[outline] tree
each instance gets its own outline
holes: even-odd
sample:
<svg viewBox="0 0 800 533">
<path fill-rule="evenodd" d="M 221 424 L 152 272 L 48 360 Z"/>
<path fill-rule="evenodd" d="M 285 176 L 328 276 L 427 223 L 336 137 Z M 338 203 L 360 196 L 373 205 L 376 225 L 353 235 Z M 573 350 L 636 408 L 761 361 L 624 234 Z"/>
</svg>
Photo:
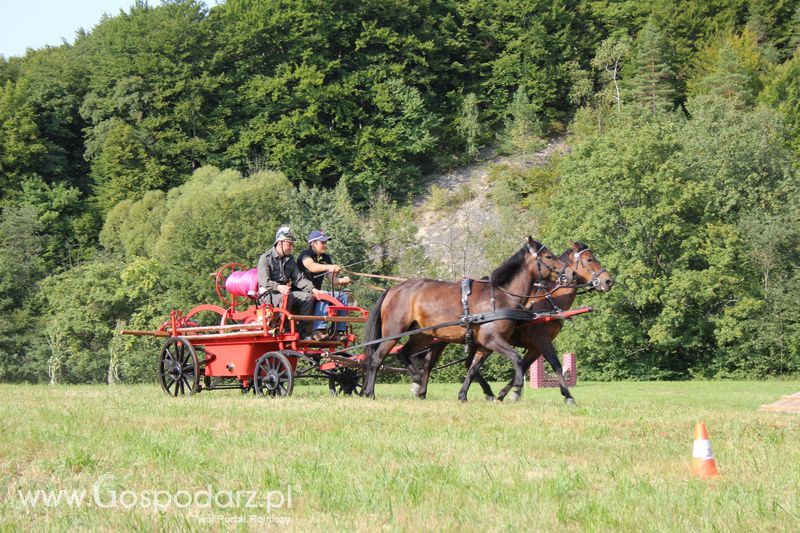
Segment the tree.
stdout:
<svg viewBox="0 0 800 533">
<path fill-rule="evenodd" d="M 292 189 L 284 175 L 272 172 L 263 172 L 244 178 L 236 171 L 221 171 L 213 167 L 202 167 L 182 186 L 172 189 L 167 196 L 167 205 L 159 236 L 152 254 L 164 269 L 164 282 L 169 292 L 164 296 L 165 304 L 177 308 L 187 308 L 210 298 L 212 284 L 208 275 L 224 263 L 235 262 L 255 266 L 259 256 L 272 244 L 275 230 L 286 222 L 285 208 Z"/>
<path fill-rule="evenodd" d="M 611 36 L 603 41 L 598 48 L 594 57 L 591 62 L 592 66 L 596 69 L 602 71 L 604 77 L 607 81 L 607 88 L 605 92 L 607 100 L 613 102 L 619 112 L 622 107 L 622 95 L 620 87 L 620 75 L 623 64 L 629 53 L 631 45 L 631 40 L 626 32 L 616 36 Z"/>
<path fill-rule="evenodd" d="M 73 265 L 86 251 L 74 250 L 79 247 L 77 222 L 86 210 L 85 200 L 78 188 L 69 185 L 64 181 L 59 181 L 49 184 L 38 175 L 22 180 L 20 193 L 17 198 L 18 206 L 29 206 L 34 209 L 38 217 L 42 239 L 41 256 L 47 269 L 63 268 Z"/>
<path fill-rule="evenodd" d="M 48 361 L 48 372 L 50 385 L 57 385 L 61 378 L 62 369 L 64 361 L 67 356 L 67 347 L 63 331 L 61 327 L 58 323 L 52 323 L 46 330 L 47 345 L 50 349 L 51 355 Z"/>
<path fill-rule="evenodd" d="M 45 238 L 42 234 L 42 226 L 37 212 L 32 206 L 22 205 L 23 206 L 6 207 L 0 216 L 0 310 L 9 311 L 14 308 L 22 307 L 25 301 L 36 288 L 36 284 L 44 276 L 45 266 L 42 256 Z"/>
<path fill-rule="evenodd" d="M 589 25 L 581 3 L 568 0 L 552 2 L 512 0 L 496 3 L 467 2 L 460 8 L 476 27 L 475 52 L 484 64 L 485 73 L 480 71 L 486 104 L 485 114 L 489 123 L 501 123 L 515 92 L 521 86 L 531 100 L 531 105 L 549 118 L 557 117 L 559 111 L 567 110 L 568 73 L 562 65 L 578 58 L 578 53 L 588 46 L 581 32 Z"/>
<path fill-rule="evenodd" d="M 479 152 L 479 141 L 481 134 L 481 128 L 478 105 L 478 100 L 474 93 L 469 93 L 465 97 L 461 106 L 459 114 L 456 119 L 456 130 L 463 140 L 465 147 L 465 152 L 468 158 L 475 159 Z"/>
<path fill-rule="evenodd" d="M 653 19 L 649 19 L 647 23 L 640 31 L 634 43 L 634 53 L 631 63 L 631 75 L 628 81 L 632 100 L 653 112 L 670 109 L 674 104 L 675 91 L 673 86 L 675 75 L 667 60 L 664 40 Z"/>
<path fill-rule="evenodd" d="M 320 229 L 332 237 L 331 252 L 338 264 L 343 265 L 362 261 L 368 253 L 363 222 L 358 215 L 353 204 L 345 183 L 341 183 L 333 190 L 310 188 L 302 184 L 291 192 L 283 213 L 301 240 L 315 229 Z"/>
<path fill-rule="evenodd" d="M 137 2 L 128 13 L 122 12 L 117 16 L 104 18 L 87 37 L 77 40 L 76 47 L 86 63 L 89 74 L 88 91 L 79 112 L 87 124 L 87 155 L 98 194 L 98 202 L 104 212 L 126 197 L 137 199 L 148 189 L 172 187 L 216 153 L 221 153 L 223 144 L 231 140 L 224 123 L 225 107 L 218 104 L 221 93 L 221 76 L 211 72 L 212 40 L 205 5 L 194 0 L 182 0 L 152 8 L 143 2 Z"/>
<path fill-rule="evenodd" d="M 93 159 L 92 174 L 95 185 L 96 201 L 103 214 L 120 202 L 127 199 L 138 200 L 148 191 L 166 187 L 168 183 L 166 169 L 158 164 L 157 160 L 149 154 L 148 141 L 142 133 L 126 123 L 116 119 L 111 119 L 105 124 L 109 129 L 103 137 L 102 145 Z"/>
<path fill-rule="evenodd" d="M 521 85 L 515 93 L 511 104 L 508 109 L 505 121 L 505 129 L 501 137 L 501 143 L 508 151 L 518 151 L 522 153 L 523 165 L 526 158 L 526 154 L 541 147 L 542 143 L 539 137 L 541 133 L 541 125 L 535 109 Z"/>
<path fill-rule="evenodd" d="M 370 103 L 375 107 L 372 114 L 376 121 L 361 128 L 355 139 L 356 146 L 350 173 L 345 174 L 343 178 L 351 191 L 359 191 L 358 200 L 363 202 L 380 189 L 397 196 L 401 191 L 408 193 L 410 185 L 419 183 L 422 174 L 420 163 L 434 148 L 436 141 L 433 130 L 438 121 L 428 110 L 424 101 L 418 90 L 399 79 L 391 79 L 384 83 L 376 84 L 370 94 Z"/>
<path fill-rule="evenodd" d="M 16 84 L 8 81 L 0 91 L 0 186 L 0 200 L 5 200 L 19 191 L 19 185 L 25 177 L 34 176 L 41 168 L 47 153 L 47 147 L 41 138 L 33 110 L 25 101 L 25 84 Z"/>
<path fill-rule="evenodd" d="M 757 35 L 746 28 L 741 34 L 723 34 L 698 53 L 696 73 L 688 83 L 688 92 L 690 96 L 702 94 L 715 94 L 727 99 L 741 107 L 751 105 L 762 87 L 761 82 L 762 76 L 770 69 L 770 63 L 764 56 L 758 42 Z"/>
<path fill-rule="evenodd" d="M 765 86 L 758 99 L 779 111 L 790 130 L 791 140 L 796 152 L 800 154 L 800 88 L 797 83 L 797 79 L 800 78 L 800 48 L 792 57 L 781 65 L 777 66 L 770 76 L 765 80 Z"/>
<path fill-rule="evenodd" d="M 130 315 L 134 304 L 120 288 L 120 273 L 123 269 L 123 263 L 98 261 L 81 265 L 63 273 L 50 276 L 41 282 L 42 294 L 44 302 L 44 315 L 49 324 L 57 324 L 60 329 L 54 339 L 63 333 L 63 340 L 57 343 L 58 349 L 53 349 L 53 363 L 59 364 L 65 381 L 72 383 L 84 382 L 103 383 L 107 382 L 108 360 L 100 354 L 106 354 L 113 335 L 118 334 L 112 329 L 116 321 Z"/>
<path fill-rule="evenodd" d="M 151 257 L 153 253 L 161 231 L 161 226 L 167 213 L 167 205 L 166 194 L 161 191 L 149 191 L 139 201 L 125 200 L 114 206 L 108 213 L 102 230 L 99 237 L 101 245 L 108 251 L 130 260 L 139 257 Z"/>
</svg>

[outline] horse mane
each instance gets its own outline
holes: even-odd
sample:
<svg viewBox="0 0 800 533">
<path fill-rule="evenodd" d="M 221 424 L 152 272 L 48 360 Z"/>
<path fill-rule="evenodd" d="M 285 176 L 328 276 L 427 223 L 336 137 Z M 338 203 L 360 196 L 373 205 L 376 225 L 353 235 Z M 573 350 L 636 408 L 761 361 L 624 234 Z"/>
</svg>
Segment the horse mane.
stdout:
<svg viewBox="0 0 800 533">
<path fill-rule="evenodd" d="M 570 246 L 560 257 L 561 260 L 569 263 L 569 257 L 572 252 L 573 254 L 573 250 Z M 578 248 L 577 253 L 581 252 L 589 248 L 588 245 L 582 242 L 575 242 Z"/>
<path fill-rule="evenodd" d="M 493 271 L 492 272 L 489 278 L 493 284 L 501 286 L 510 281 L 519 270 L 523 264 L 527 252 L 527 248 L 523 247 Z"/>
</svg>

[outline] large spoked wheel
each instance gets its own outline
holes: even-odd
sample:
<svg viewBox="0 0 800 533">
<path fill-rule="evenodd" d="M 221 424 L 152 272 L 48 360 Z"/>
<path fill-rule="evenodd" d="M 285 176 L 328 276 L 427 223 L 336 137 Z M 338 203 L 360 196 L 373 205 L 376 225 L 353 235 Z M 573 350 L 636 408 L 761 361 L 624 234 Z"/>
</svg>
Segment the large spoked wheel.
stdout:
<svg viewBox="0 0 800 533">
<path fill-rule="evenodd" d="M 354 395 L 361 396 L 363 389 L 363 375 L 360 371 L 350 368 L 340 368 L 335 377 L 329 377 L 329 391 L 332 396 L 336 396 L 341 395 L 350 396 Z"/>
<path fill-rule="evenodd" d="M 283 354 L 279 352 L 270 352 L 263 355 L 256 363 L 253 382 L 255 394 L 267 397 L 272 397 L 287 396 L 291 395 L 293 388 L 293 378 L 292 367 L 287 357 Z"/>
<path fill-rule="evenodd" d="M 169 395 L 176 397 L 180 395 L 193 394 L 199 391 L 200 367 L 196 351 L 190 342 L 182 337 L 173 337 L 168 340 L 162 348 L 159 360 L 159 381 L 164 392 Z"/>
</svg>

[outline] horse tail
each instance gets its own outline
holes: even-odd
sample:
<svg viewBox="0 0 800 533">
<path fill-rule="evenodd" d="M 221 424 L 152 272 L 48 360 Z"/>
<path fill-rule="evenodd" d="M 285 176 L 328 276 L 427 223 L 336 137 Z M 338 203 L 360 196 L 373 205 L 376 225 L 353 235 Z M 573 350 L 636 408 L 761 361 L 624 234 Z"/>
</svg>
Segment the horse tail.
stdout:
<svg viewBox="0 0 800 533">
<path fill-rule="evenodd" d="M 365 327 L 365 342 L 371 342 L 382 338 L 382 326 L 381 311 L 382 305 L 389 291 L 383 291 L 383 293 L 372 307 Z M 365 347 L 365 354 L 368 360 L 371 359 L 373 354 L 381 343 L 374 343 Z"/>
</svg>

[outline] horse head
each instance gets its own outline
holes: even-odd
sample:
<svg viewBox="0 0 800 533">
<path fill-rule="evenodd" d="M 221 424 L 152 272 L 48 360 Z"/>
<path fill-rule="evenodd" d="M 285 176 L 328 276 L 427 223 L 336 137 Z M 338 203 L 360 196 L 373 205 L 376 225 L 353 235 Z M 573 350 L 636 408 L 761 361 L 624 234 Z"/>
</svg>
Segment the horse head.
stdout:
<svg viewBox="0 0 800 533">
<path fill-rule="evenodd" d="M 572 267 L 554 254 L 544 245 L 530 236 L 528 236 L 526 246 L 530 260 L 528 264 L 535 281 L 547 281 L 554 282 L 561 286 L 565 286 L 574 282 L 575 277 L 575 273 Z"/>
<path fill-rule="evenodd" d="M 586 244 L 579 242 L 574 242 L 570 241 L 569 245 L 570 247 L 561 258 L 566 260 L 575 273 L 575 278 L 576 282 L 582 285 L 587 285 L 591 288 L 600 292 L 609 292 L 614 282 L 614 281 L 608 272 L 602 266 L 600 262 Z"/>
</svg>

